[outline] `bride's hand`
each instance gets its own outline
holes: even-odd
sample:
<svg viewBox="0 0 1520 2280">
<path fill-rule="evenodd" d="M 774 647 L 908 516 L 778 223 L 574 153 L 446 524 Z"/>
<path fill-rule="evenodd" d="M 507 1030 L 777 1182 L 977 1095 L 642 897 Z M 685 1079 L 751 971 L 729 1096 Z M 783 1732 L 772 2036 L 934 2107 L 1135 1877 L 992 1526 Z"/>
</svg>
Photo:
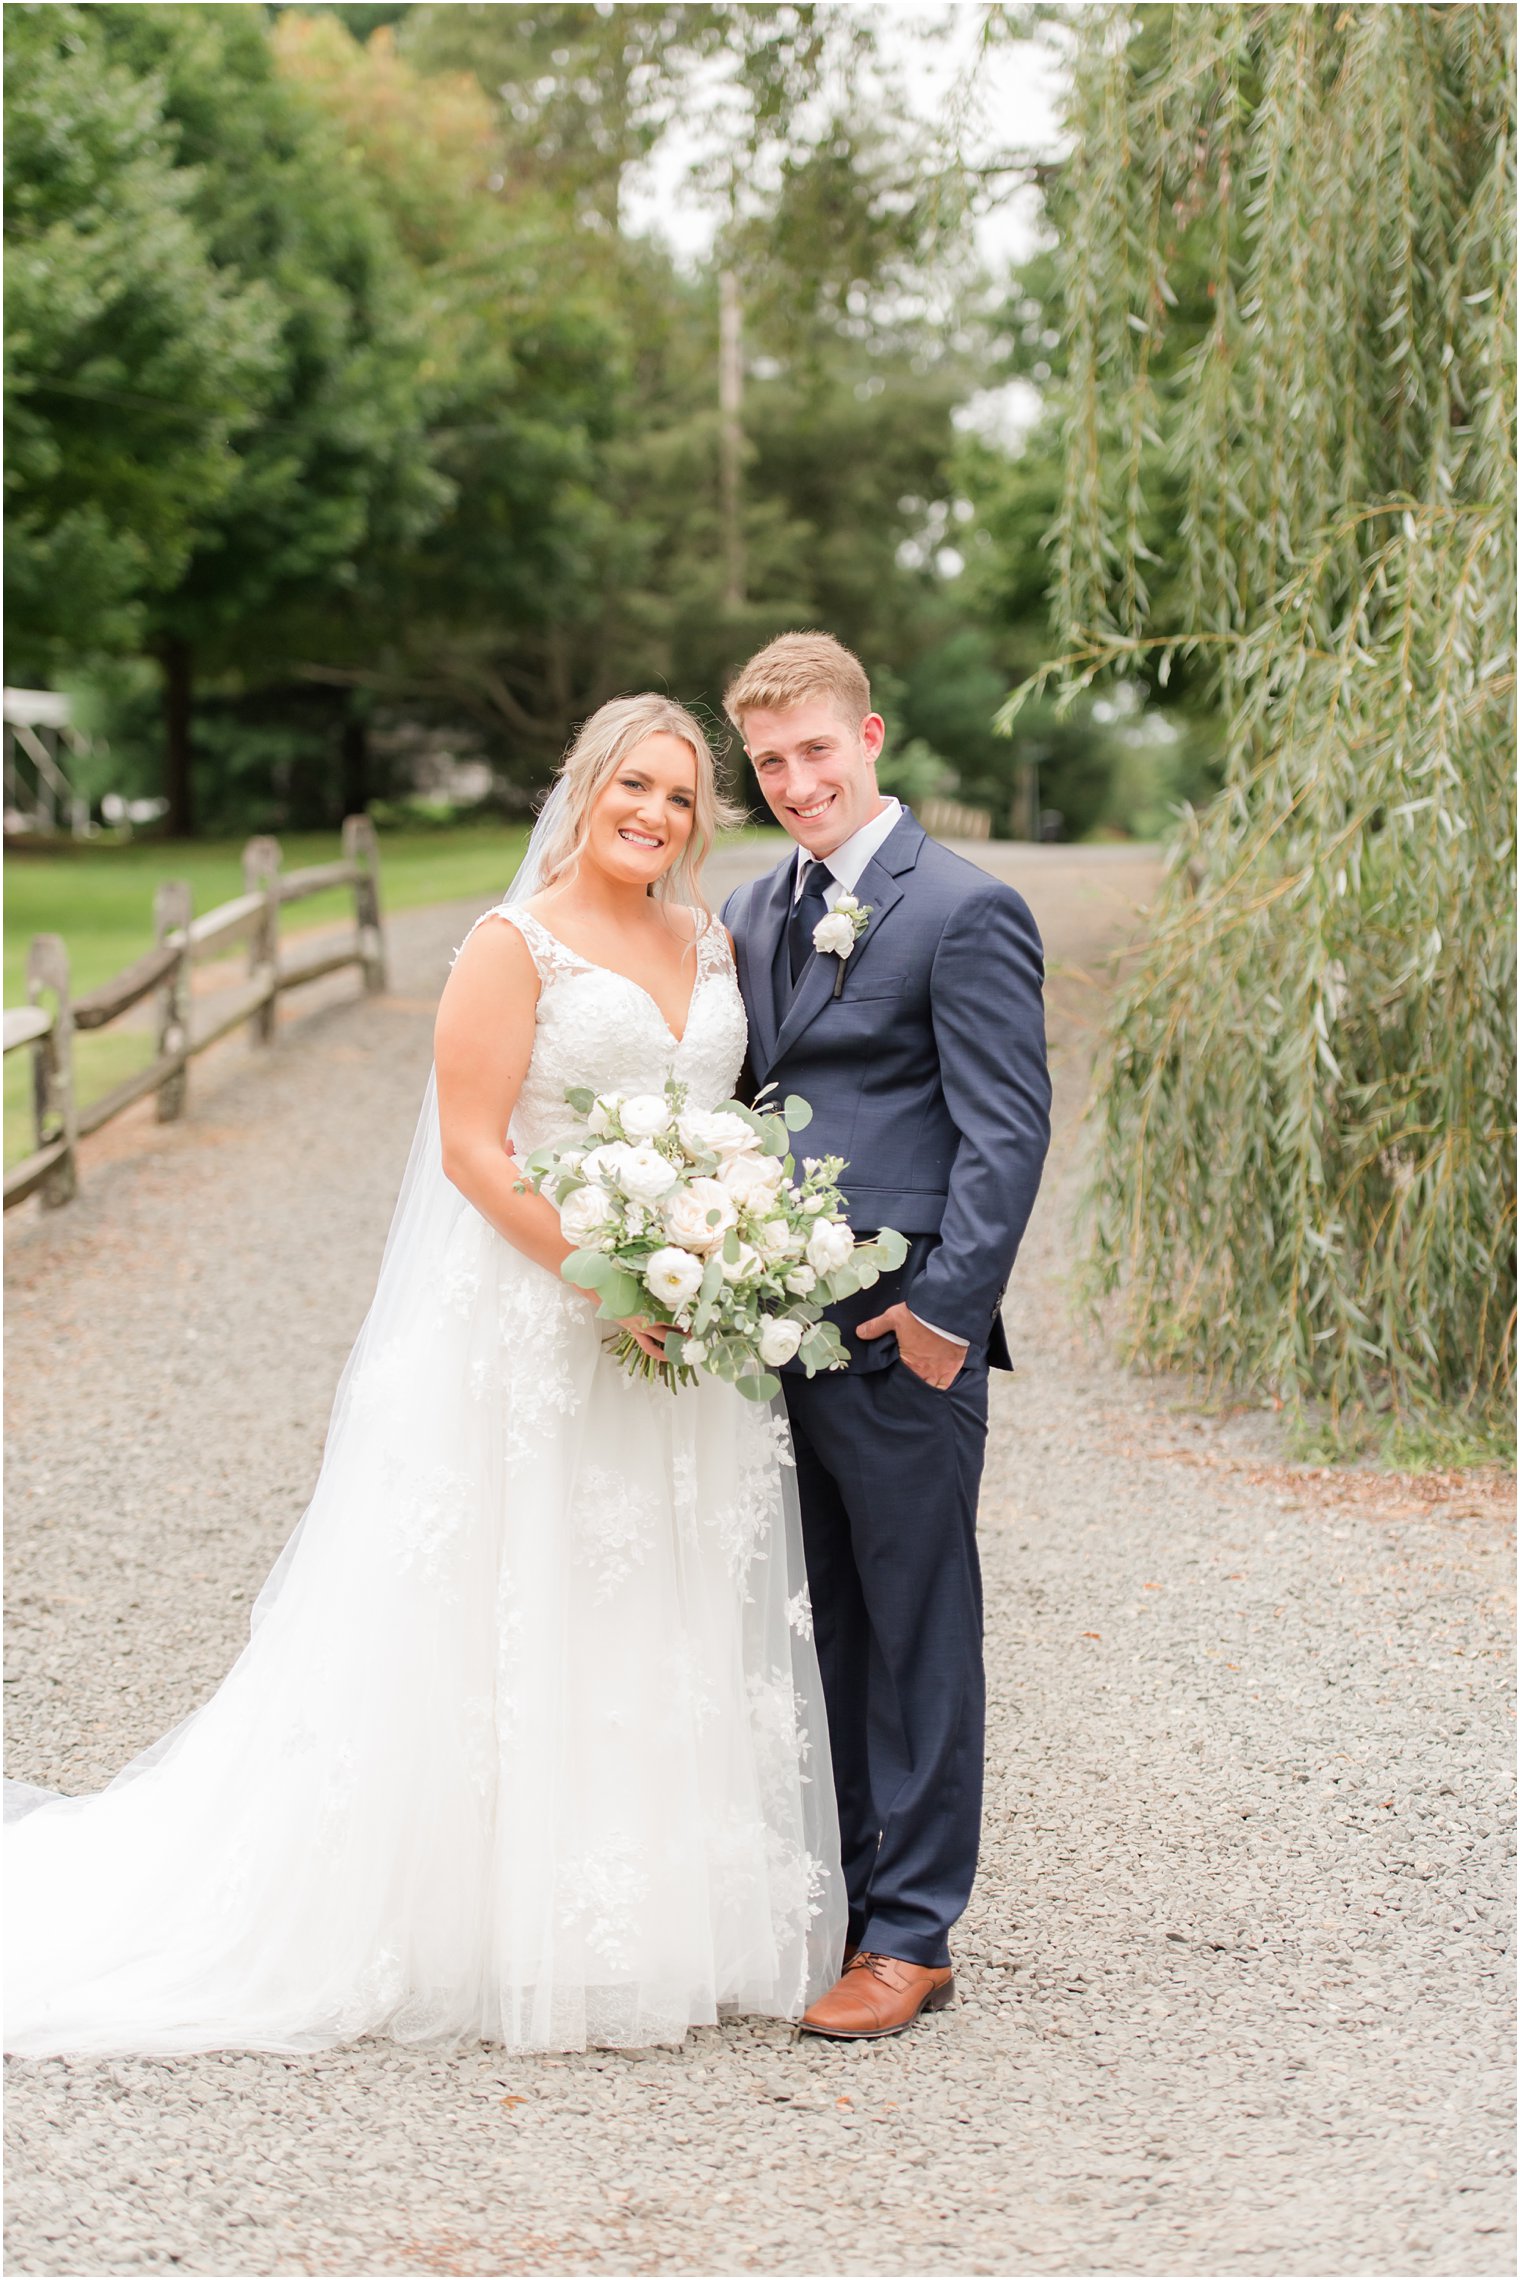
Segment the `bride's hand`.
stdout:
<svg viewBox="0 0 1520 2280">
<path fill-rule="evenodd" d="M 642 1314 L 620 1319 L 619 1327 L 633 1338 L 643 1352 L 657 1362 L 665 1362 L 664 1341 L 670 1325 L 650 1323 Z"/>
</svg>

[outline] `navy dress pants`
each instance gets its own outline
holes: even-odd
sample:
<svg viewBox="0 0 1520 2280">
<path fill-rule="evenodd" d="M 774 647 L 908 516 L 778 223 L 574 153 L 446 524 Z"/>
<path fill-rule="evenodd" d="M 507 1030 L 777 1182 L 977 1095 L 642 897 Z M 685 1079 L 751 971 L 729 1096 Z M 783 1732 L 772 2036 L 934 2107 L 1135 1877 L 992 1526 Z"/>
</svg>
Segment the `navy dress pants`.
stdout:
<svg viewBox="0 0 1520 2280">
<path fill-rule="evenodd" d="M 932 1389 L 902 1364 L 807 1378 L 787 1372 L 782 1382 L 794 1442 L 809 1589 L 828 1716 L 852 1944 L 934 1968 L 948 1962 L 948 1934 L 967 1904 L 975 1875 L 980 1831 L 985 1714 L 981 1583 L 974 1527 L 987 1430 L 987 1361 L 973 1352 L 947 1392 Z"/>
</svg>

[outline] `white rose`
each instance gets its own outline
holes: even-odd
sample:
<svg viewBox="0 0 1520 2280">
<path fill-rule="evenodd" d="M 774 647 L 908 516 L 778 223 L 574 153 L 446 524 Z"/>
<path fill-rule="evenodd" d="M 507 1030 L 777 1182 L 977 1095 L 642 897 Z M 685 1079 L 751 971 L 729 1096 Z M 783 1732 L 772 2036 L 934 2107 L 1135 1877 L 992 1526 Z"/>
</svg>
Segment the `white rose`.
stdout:
<svg viewBox="0 0 1520 2280">
<path fill-rule="evenodd" d="M 813 1228 L 807 1246 L 807 1262 L 821 1275 L 826 1275 L 844 1266 L 851 1258 L 855 1245 L 852 1230 L 843 1222 L 821 1219 Z"/>
<path fill-rule="evenodd" d="M 826 954 L 831 953 L 845 960 L 852 954 L 855 945 L 855 932 L 849 918 L 836 911 L 828 914 L 816 924 L 813 934 L 814 951 Z"/>
<path fill-rule="evenodd" d="M 761 1320 L 759 1340 L 759 1358 L 770 1367 L 790 1361 L 796 1355 L 803 1336 L 803 1325 L 794 1321 L 780 1318 L 768 1317 Z"/>
<path fill-rule="evenodd" d="M 600 1186 L 588 1185 L 575 1190 L 560 1208 L 561 1229 L 567 1240 L 579 1246 L 603 1232 L 615 1214 L 616 1202 Z"/>
<path fill-rule="evenodd" d="M 775 1218 L 762 1222 L 755 1230 L 754 1237 L 756 1246 L 764 1258 L 770 1261 L 785 1257 L 791 1245 L 792 1231 L 786 1219 Z"/>
<path fill-rule="evenodd" d="M 733 1262 L 723 1259 L 722 1272 L 725 1280 L 734 1284 L 757 1277 L 761 1268 L 761 1261 L 758 1254 L 751 1245 L 741 1242 L 738 1248 L 738 1256 Z"/>
<path fill-rule="evenodd" d="M 646 1285 L 656 1298 L 672 1310 L 677 1310 L 695 1296 L 701 1285 L 703 1270 L 701 1261 L 682 1248 L 667 1245 L 654 1253 L 647 1263 L 644 1278 Z"/>
<path fill-rule="evenodd" d="M 588 1130 L 595 1136 L 604 1137 L 612 1132 L 614 1121 L 621 1106 L 621 1096 L 614 1094 L 596 1097 L 588 1114 L 587 1121 Z"/>
<path fill-rule="evenodd" d="M 723 1157 L 734 1155 L 752 1145 L 754 1140 L 753 1130 L 745 1120 L 730 1111 L 700 1111 L 688 1110 L 679 1117 L 677 1127 L 683 1145 L 694 1153 L 713 1153 Z"/>
<path fill-rule="evenodd" d="M 675 1167 L 653 1147 L 646 1145 L 626 1148 L 617 1172 L 617 1184 L 631 1200 L 647 1203 L 656 1202 L 674 1185 L 678 1177 Z"/>
<path fill-rule="evenodd" d="M 672 1119 L 668 1100 L 662 1095 L 649 1093 L 631 1096 L 623 1101 L 621 1108 L 621 1121 L 624 1132 L 632 1142 L 651 1140 L 663 1134 L 669 1129 Z"/>
<path fill-rule="evenodd" d="M 663 1203 L 662 1210 L 664 1223 L 673 1241 L 691 1250 L 710 1250 L 720 1243 L 737 1216 L 735 1205 L 727 1192 L 715 1179 L 698 1177 Z"/>
<path fill-rule="evenodd" d="M 784 1288 L 793 1296 L 806 1297 L 814 1290 L 817 1278 L 813 1268 L 804 1263 L 797 1266 L 784 1277 Z"/>
</svg>

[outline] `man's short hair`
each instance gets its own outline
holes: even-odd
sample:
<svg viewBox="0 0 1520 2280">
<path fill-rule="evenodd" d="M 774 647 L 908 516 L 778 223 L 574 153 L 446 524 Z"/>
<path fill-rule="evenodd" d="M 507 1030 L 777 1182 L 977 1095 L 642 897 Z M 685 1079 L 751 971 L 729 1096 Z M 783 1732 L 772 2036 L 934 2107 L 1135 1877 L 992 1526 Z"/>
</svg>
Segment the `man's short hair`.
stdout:
<svg viewBox="0 0 1520 2280">
<path fill-rule="evenodd" d="M 723 700 L 726 713 L 742 736 L 744 715 L 751 710 L 783 710 L 811 700 L 823 699 L 833 703 L 853 728 L 872 710 L 868 677 L 858 658 L 835 637 L 819 632 L 792 632 L 778 636 L 752 657 L 726 689 Z"/>
</svg>

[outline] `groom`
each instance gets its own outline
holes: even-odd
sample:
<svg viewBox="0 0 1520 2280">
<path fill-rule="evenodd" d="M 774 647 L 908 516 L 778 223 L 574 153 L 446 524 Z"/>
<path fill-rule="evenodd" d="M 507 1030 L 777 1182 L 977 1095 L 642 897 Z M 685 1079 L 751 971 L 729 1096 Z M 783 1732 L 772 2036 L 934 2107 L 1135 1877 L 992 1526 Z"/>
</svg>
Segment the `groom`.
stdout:
<svg viewBox="0 0 1520 2280">
<path fill-rule="evenodd" d="M 1049 1133 L 1040 936 L 1018 894 L 935 843 L 875 779 L 885 731 L 859 660 L 828 634 L 780 636 L 747 664 L 724 696 L 768 806 L 797 845 L 770 875 L 737 889 L 723 912 L 736 941 L 755 1081 L 812 1103 L 807 1152 L 845 1157 L 844 1193 L 857 1235 L 891 1225 L 910 1239 L 904 1267 L 831 1312 L 852 1352 L 850 1370 L 807 1379 L 795 1364 L 782 1373 L 798 1472 L 806 1560 L 827 1705 L 849 1911 L 845 1974 L 805 2015 L 803 2029 L 844 2040 L 894 2034 L 953 1996 L 948 1938 L 971 1893 L 979 1845 L 984 1719 L 981 1592 L 974 1523 L 987 1426 L 987 1367 L 1011 1367 L 999 1303 L 1038 1189 Z M 861 906 L 852 923 L 816 930 L 845 895 Z"/>
</svg>

